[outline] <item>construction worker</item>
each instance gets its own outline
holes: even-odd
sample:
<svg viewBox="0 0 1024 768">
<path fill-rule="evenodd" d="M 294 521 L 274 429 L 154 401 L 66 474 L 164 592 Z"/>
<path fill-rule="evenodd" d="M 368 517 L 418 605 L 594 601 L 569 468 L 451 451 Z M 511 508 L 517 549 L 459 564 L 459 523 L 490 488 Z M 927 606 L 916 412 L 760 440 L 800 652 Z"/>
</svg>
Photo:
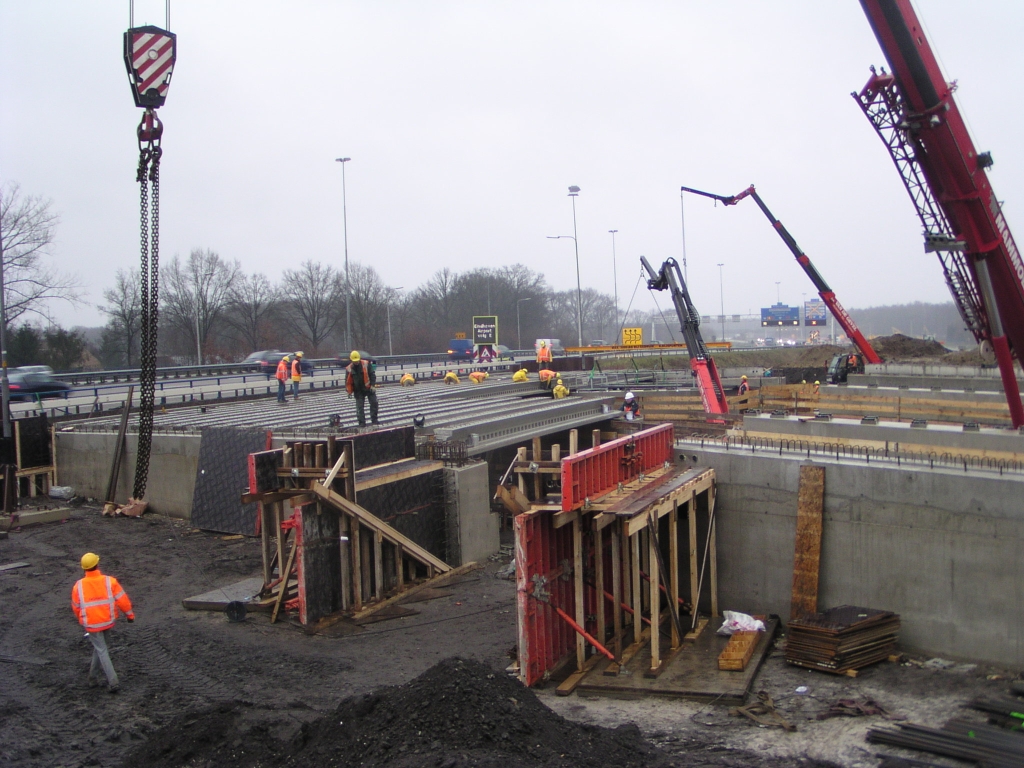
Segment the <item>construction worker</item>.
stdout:
<svg viewBox="0 0 1024 768">
<path fill-rule="evenodd" d="M 748 379 L 747 375 L 742 375 L 741 380 L 738 391 L 738 394 L 741 395 L 747 394 L 750 390 Z"/>
<path fill-rule="evenodd" d="M 489 376 L 488 372 L 480 371 L 474 371 L 469 374 L 470 379 L 473 383 L 478 384 L 483 383 Z"/>
<path fill-rule="evenodd" d="M 560 399 L 564 398 L 569 394 L 570 390 L 564 386 L 562 379 L 559 378 L 556 385 L 553 390 L 552 394 L 554 399 Z"/>
<path fill-rule="evenodd" d="M 513 374 L 512 381 L 518 383 L 528 382 L 528 373 L 525 368 L 521 368 Z"/>
<path fill-rule="evenodd" d="M 455 384 L 459 384 L 460 380 L 454 371 L 447 371 L 444 377 L 444 382 L 446 385 Z"/>
<path fill-rule="evenodd" d="M 551 351 L 546 342 L 546 341 L 541 340 L 537 352 L 537 362 L 540 364 L 551 362 Z"/>
<path fill-rule="evenodd" d="M 293 399 L 297 400 L 299 396 L 299 389 L 302 376 L 302 359 L 304 354 L 301 350 L 295 353 L 295 358 L 291 366 L 291 375 Z"/>
<path fill-rule="evenodd" d="M 286 383 L 289 377 L 289 369 L 290 357 L 286 355 L 279 361 L 276 372 L 276 378 L 278 381 L 278 387 L 277 402 L 282 403 L 286 403 Z"/>
<path fill-rule="evenodd" d="M 813 394 L 817 395 L 820 391 L 820 381 L 816 380 L 814 383 L 813 388 Z"/>
<path fill-rule="evenodd" d="M 416 382 L 415 377 L 411 373 L 407 372 L 402 375 L 400 381 L 401 386 L 413 386 Z"/>
<path fill-rule="evenodd" d="M 633 392 L 627 391 L 624 398 L 622 409 L 627 420 L 633 420 L 639 418 L 640 414 L 640 408 L 639 403 L 635 397 Z"/>
<path fill-rule="evenodd" d="M 350 364 L 346 369 L 346 389 L 350 396 L 354 396 L 356 400 L 356 413 L 359 426 L 365 426 L 365 401 L 369 398 L 371 424 L 378 425 L 378 402 L 376 392 L 376 384 L 375 367 L 370 360 L 363 360 L 359 352 L 354 350 L 350 354 Z"/>
<path fill-rule="evenodd" d="M 556 373 L 548 369 L 539 369 L 538 374 L 539 378 L 542 383 L 550 388 L 551 384 L 557 377 Z"/>
<path fill-rule="evenodd" d="M 78 580 L 72 590 L 72 608 L 93 647 L 92 658 L 88 677 L 90 686 L 100 685 L 99 672 L 101 668 L 106 678 L 109 691 L 114 694 L 119 688 L 119 680 L 110 660 L 107 644 L 107 633 L 114 625 L 119 611 L 124 614 L 129 622 L 133 622 L 135 617 L 130 600 L 116 579 L 102 574 L 98 568 L 100 557 L 90 552 L 83 555 L 80 561 L 85 576 Z"/>
</svg>

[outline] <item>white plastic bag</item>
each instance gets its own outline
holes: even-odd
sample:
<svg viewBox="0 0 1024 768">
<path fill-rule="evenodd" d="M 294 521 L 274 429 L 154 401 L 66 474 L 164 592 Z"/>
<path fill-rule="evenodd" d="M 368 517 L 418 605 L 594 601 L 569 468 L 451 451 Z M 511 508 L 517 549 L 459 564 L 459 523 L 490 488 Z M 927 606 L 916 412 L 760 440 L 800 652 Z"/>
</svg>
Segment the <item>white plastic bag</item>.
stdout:
<svg viewBox="0 0 1024 768">
<path fill-rule="evenodd" d="M 723 624 L 716 634 L 723 635 L 731 635 L 738 631 L 765 631 L 765 626 L 763 622 L 743 613 L 725 610 L 727 611 L 723 611 L 724 619 Z"/>
</svg>

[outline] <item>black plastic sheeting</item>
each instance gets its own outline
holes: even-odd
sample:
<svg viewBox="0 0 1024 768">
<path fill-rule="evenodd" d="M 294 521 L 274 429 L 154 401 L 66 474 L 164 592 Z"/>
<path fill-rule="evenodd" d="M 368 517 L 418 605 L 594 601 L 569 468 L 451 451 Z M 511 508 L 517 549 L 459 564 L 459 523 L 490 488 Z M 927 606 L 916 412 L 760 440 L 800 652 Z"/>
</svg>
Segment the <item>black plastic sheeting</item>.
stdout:
<svg viewBox="0 0 1024 768">
<path fill-rule="evenodd" d="M 266 430 L 223 427 L 210 427 L 202 432 L 191 518 L 192 525 L 201 529 L 234 534 L 256 535 L 257 508 L 255 503 L 243 505 L 240 500 L 241 493 L 248 492 L 248 458 L 250 454 L 262 451 L 266 448 L 267 434 Z"/>
<path fill-rule="evenodd" d="M 357 503 L 362 507 L 442 560 L 447 561 L 446 531 L 443 470 L 436 471 L 358 492 Z"/>
<path fill-rule="evenodd" d="M 15 420 L 20 440 L 21 469 L 52 466 L 52 452 L 50 426 L 45 413 L 35 417 L 22 418 Z M 13 455 L 10 461 L 4 463 L 14 463 Z"/>
</svg>

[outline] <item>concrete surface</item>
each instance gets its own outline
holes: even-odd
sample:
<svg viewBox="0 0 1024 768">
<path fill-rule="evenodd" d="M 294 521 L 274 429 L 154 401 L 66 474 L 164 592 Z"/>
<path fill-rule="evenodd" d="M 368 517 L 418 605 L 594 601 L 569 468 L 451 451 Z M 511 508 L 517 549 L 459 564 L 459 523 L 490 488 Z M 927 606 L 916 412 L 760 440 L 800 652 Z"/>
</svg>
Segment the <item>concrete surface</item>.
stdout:
<svg viewBox="0 0 1024 768">
<path fill-rule="evenodd" d="M 146 497 L 152 511 L 174 517 L 188 519 L 191 512 L 200 445 L 200 435 L 163 435 L 153 436 Z M 110 472 L 117 436 L 113 433 L 84 433 L 56 431 L 54 442 L 58 485 L 71 485 L 79 496 L 103 500 Z M 127 500 L 132 490 L 137 457 L 138 435 L 128 433 L 125 453 L 120 471 L 115 499 L 121 503 Z"/>
<path fill-rule="evenodd" d="M 500 543 L 499 516 L 491 512 L 488 479 L 488 466 L 486 462 L 477 462 L 461 467 L 449 467 L 444 469 L 445 479 L 449 537 L 448 547 L 450 564 L 456 566 L 475 561 L 485 561 L 488 556 L 498 551 Z"/>
<path fill-rule="evenodd" d="M 1024 518 L 1020 500 L 1024 495 L 1024 477 L 938 469 L 898 467 L 825 459 L 825 503 L 818 607 L 853 604 L 898 612 L 902 617 L 901 645 L 919 651 L 1014 666 L 1024 665 L 1024 566 L 1019 555 L 1024 537 Z M 721 608 L 789 616 L 799 472 L 803 457 L 707 447 L 679 441 L 676 452 L 685 462 L 715 468 L 718 480 L 718 521 L 719 591 Z"/>
</svg>

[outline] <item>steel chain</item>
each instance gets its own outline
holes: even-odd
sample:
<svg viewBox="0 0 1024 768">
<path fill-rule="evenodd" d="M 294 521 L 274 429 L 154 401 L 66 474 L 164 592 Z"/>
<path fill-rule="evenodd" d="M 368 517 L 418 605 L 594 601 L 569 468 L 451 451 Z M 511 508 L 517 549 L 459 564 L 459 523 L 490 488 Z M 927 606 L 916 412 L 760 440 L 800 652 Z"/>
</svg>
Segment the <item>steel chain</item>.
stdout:
<svg viewBox="0 0 1024 768">
<path fill-rule="evenodd" d="M 137 180 L 140 185 L 140 219 L 141 243 L 140 282 L 142 318 L 140 361 L 140 393 L 137 461 L 132 497 L 142 500 L 146 491 L 151 450 L 154 403 L 158 328 L 159 300 L 159 165 L 162 152 L 159 146 L 141 149 Z"/>
</svg>

